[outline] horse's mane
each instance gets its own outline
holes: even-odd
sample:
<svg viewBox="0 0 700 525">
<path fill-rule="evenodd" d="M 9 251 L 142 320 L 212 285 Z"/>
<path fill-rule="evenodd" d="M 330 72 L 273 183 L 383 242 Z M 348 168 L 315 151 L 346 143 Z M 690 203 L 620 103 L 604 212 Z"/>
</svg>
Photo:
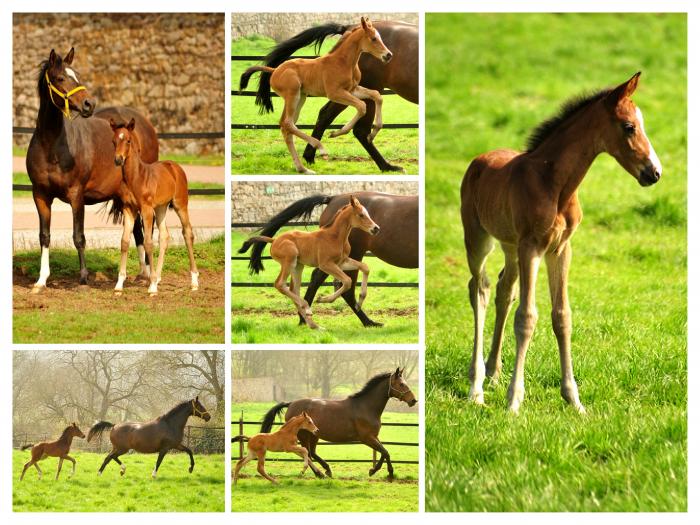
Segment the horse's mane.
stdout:
<svg viewBox="0 0 700 525">
<path fill-rule="evenodd" d="M 192 402 L 192 400 L 188 400 L 180 403 L 161 416 L 161 419 L 165 419 L 171 417 L 175 414 L 182 410 L 186 405 L 190 405 Z"/>
<path fill-rule="evenodd" d="M 286 427 L 295 421 L 304 416 L 301 414 L 297 414 L 299 415 L 294 416 L 284 423 L 280 428 L 280 430 Z"/>
<path fill-rule="evenodd" d="M 342 211 L 344 211 L 351 204 L 347 204 L 343 206 L 338 210 L 327 224 L 320 226 L 321 229 L 329 228 L 333 225 L 335 221 Z"/>
<path fill-rule="evenodd" d="M 66 436 L 69 430 L 71 429 L 72 425 L 69 425 L 64 429 L 59 438 L 60 439 Z"/>
<path fill-rule="evenodd" d="M 337 50 L 351 34 L 352 34 L 363 27 L 359 25 L 350 30 L 343 33 L 331 50 L 327 54 L 331 54 Z"/>
<path fill-rule="evenodd" d="M 564 103 L 556 115 L 542 122 L 533 130 L 527 140 L 526 149 L 527 153 L 533 152 L 563 124 L 584 108 L 608 95 L 612 90 L 610 87 L 596 92 L 580 95 L 569 100 Z"/>
<path fill-rule="evenodd" d="M 348 398 L 358 398 L 363 396 L 373 389 L 376 386 L 388 378 L 392 375 L 390 372 L 384 372 L 376 375 L 367 381 L 367 383 L 357 392 L 348 396 Z"/>
</svg>

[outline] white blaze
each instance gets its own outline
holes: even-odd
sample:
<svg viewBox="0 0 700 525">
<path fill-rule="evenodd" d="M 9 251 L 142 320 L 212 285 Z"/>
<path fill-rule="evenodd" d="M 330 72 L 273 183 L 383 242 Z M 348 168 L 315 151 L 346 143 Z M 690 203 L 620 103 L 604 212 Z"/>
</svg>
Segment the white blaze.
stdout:
<svg viewBox="0 0 700 525">
<path fill-rule="evenodd" d="M 644 127 L 644 118 L 641 109 L 638 107 L 636 107 L 636 113 L 641 129 L 642 133 L 646 139 L 649 145 L 649 159 L 652 164 L 655 167 L 660 177 L 662 173 L 662 168 L 661 163 L 656 153 L 654 148 L 646 134 Z"/>
<path fill-rule="evenodd" d="M 65 70 L 66 74 L 70 77 L 77 83 L 79 83 L 79 81 L 75 72 L 75 71 L 70 68 L 65 68 Z"/>
</svg>

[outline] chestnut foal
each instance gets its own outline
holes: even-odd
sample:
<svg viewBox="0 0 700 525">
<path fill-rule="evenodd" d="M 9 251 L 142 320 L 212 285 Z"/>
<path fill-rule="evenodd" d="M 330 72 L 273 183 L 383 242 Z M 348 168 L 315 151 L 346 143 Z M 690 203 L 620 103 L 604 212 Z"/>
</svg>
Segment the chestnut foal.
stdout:
<svg viewBox="0 0 700 525">
<path fill-rule="evenodd" d="M 360 270 L 363 275 L 360 293 L 356 308 L 360 309 L 367 294 L 367 285 L 369 269 L 366 264 L 349 257 L 351 247 L 348 239 L 353 228 L 358 228 L 375 236 L 380 229 L 357 198 L 351 195 L 350 202 L 338 211 L 330 223 L 313 232 L 295 230 L 286 232 L 275 238 L 264 236 L 256 236 L 247 240 L 244 247 L 256 242 L 272 243 L 269 255 L 282 266 L 274 287 L 293 301 L 299 314 L 310 328 L 315 329 L 319 328 L 312 318 L 312 312 L 307 301 L 300 297 L 301 278 L 304 266 L 316 267 L 340 281 L 341 285 L 333 294 L 317 298 L 318 303 L 331 303 L 352 287 L 353 281 L 343 270 Z M 286 280 L 291 274 L 291 288 L 287 285 Z"/>
<path fill-rule="evenodd" d="M 599 153 L 607 152 L 643 186 L 653 185 L 661 178 L 662 166 L 645 132 L 642 112 L 630 99 L 637 86 L 640 73 L 615 88 L 603 90 L 590 96 L 574 100 L 565 105 L 559 115 L 542 123 L 530 137 L 527 151 L 495 150 L 481 155 L 472 161 L 464 177 L 461 189 L 461 213 L 467 257 L 470 272 L 469 293 L 474 316 L 474 342 L 470 370 L 470 399 L 477 404 L 484 404 L 483 382 L 486 375 L 497 381 L 501 368 L 501 349 L 504 328 L 509 311 L 517 295 L 515 283 L 520 278 L 520 302 L 515 315 L 516 354 L 513 373 L 508 392 L 508 409 L 517 413 L 524 398 L 524 367 L 526 354 L 537 320 L 535 285 L 540 261 L 544 256 L 547 266 L 552 307 L 552 325 L 559 347 L 561 370 L 561 396 L 580 413 L 586 412 L 580 400 L 573 372 L 570 343 L 572 324 L 567 288 L 571 253 L 570 239 L 581 221 L 582 213 L 576 190 Z M 483 336 L 485 313 L 489 298 L 489 283 L 485 273 L 485 260 L 493 248 L 493 238 L 499 241 L 505 255 L 505 265 L 499 276 L 496 292 L 496 319 L 491 351 L 486 365 L 483 358 Z"/>
<path fill-rule="evenodd" d="M 182 231 L 189 255 L 191 278 L 191 290 L 198 290 L 198 272 L 193 252 L 194 236 L 188 212 L 188 186 L 186 174 L 179 165 L 171 161 L 160 161 L 148 164 L 141 159 L 137 136 L 134 132 L 135 122 L 133 118 L 125 125 L 110 119 L 110 125 L 113 131 L 112 141 L 115 148 L 114 163 L 122 168 L 123 181 L 122 188 L 124 207 L 124 229 L 121 244 L 121 257 L 118 281 L 115 287 L 115 295 L 121 295 L 126 277 L 126 267 L 130 237 L 134 226 L 135 219 L 139 213 L 143 219 L 145 240 L 144 246 L 149 262 L 150 278 L 149 293 L 152 297 L 157 294 L 157 286 L 160 281 L 169 235 L 166 223 L 166 213 L 169 205 L 176 211 L 182 225 Z M 154 215 L 159 232 L 159 253 L 157 271 L 153 271 L 153 227 Z"/>
<path fill-rule="evenodd" d="M 317 477 L 323 478 L 324 476 L 311 460 L 307 449 L 297 444 L 297 435 L 299 431 L 306 431 L 316 436 L 319 431 L 310 416 L 305 412 L 290 419 L 277 431 L 273 433 L 261 433 L 249 438 L 245 436 L 238 436 L 232 439 L 232 442 L 248 439 L 247 455 L 239 460 L 235 466 L 233 483 L 236 485 L 240 469 L 256 457 L 258 461 L 258 473 L 276 485 L 278 481 L 266 473 L 264 468 L 265 456 L 268 451 L 275 452 L 291 452 L 300 456 L 304 461 L 304 466 L 301 474 L 303 475 L 309 466 Z"/>
<path fill-rule="evenodd" d="M 29 444 L 22 447 L 22 451 L 31 447 L 31 459 L 25 464 L 20 477 L 21 482 L 27 469 L 33 465 L 38 470 L 39 480 L 43 474 L 38 465 L 39 461 L 48 457 L 60 457 L 55 478 L 57 480 L 61 471 L 64 459 L 72 462 L 72 470 L 69 478 L 75 474 L 76 464 L 75 459 L 68 455 L 74 437 L 85 438 L 84 433 L 80 430 L 75 422 L 74 422 L 64 430 L 58 440 L 50 442 L 42 442 L 35 444 Z"/>
<path fill-rule="evenodd" d="M 370 143 L 382 127 L 382 96 L 378 91 L 360 86 L 361 72 L 358 64 L 361 53 L 368 53 L 387 64 L 392 58 L 392 52 L 385 46 L 379 33 L 373 26 L 370 20 L 362 17 L 360 26 L 345 34 L 328 54 L 314 59 L 293 58 L 284 62 L 276 68 L 265 66 L 254 66 L 247 69 L 240 77 L 240 90 L 245 89 L 252 74 L 256 72 L 271 73 L 270 86 L 286 102 L 280 120 L 280 128 L 298 173 L 315 173 L 303 166 L 294 145 L 294 136 L 299 137 L 318 150 L 324 158 L 328 156 L 320 141 L 301 131 L 296 125 L 299 115 L 307 96 L 325 97 L 334 102 L 356 108 L 356 114 L 341 129 L 330 133 L 331 138 L 347 134 L 366 113 L 366 103 L 361 99 L 370 99 L 374 101 L 376 109 L 374 125 L 368 139 Z M 263 95 L 269 99 L 269 92 Z"/>
</svg>

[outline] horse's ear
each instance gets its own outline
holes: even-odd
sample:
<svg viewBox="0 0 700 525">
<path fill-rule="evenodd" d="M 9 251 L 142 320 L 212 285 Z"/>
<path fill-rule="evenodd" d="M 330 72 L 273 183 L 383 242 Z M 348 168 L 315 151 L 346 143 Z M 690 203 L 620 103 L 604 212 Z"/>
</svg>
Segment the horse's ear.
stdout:
<svg viewBox="0 0 700 525">
<path fill-rule="evenodd" d="M 71 65 L 73 61 L 74 55 L 74 49 L 72 46 L 70 50 L 68 53 L 64 58 L 63 60 L 66 64 Z"/>
<path fill-rule="evenodd" d="M 363 29 L 366 30 L 368 29 L 368 19 L 365 19 L 365 17 L 361 17 L 361 24 Z"/>
<path fill-rule="evenodd" d="M 351 195 L 350 198 L 350 204 L 355 208 L 360 208 L 361 204 L 360 203 L 354 195 Z"/>
<path fill-rule="evenodd" d="M 58 57 L 54 49 L 51 49 L 49 57 L 49 63 L 52 67 L 54 65 Z"/>
<path fill-rule="evenodd" d="M 641 74 L 640 70 L 628 80 L 611 91 L 607 98 L 610 103 L 617 105 L 622 100 L 626 98 L 630 98 L 637 88 L 639 78 Z"/>
<path fill-rule="evenodd" d="M 110 127 L 111 127 L 113 131 L 117 129 L 118 126 L 117 125 L 113 118 L 110 117 L 109 121 Z"/>
<path fill-rule="evenodd" d="M 196 402 L 199 402 L 198 395 L 197 395 L 195 399 Z M 132 121 L 133 123 L 133 118 Z"/>
<path fill-rule="evenodd" d="M 133 131 L 135 126 L 135 119 L 132 117 L 126 127 L 128 131 Z"/>
<path fill-rule="evenodd" d="M 400 377 L 401 375 L 401 371 L 399 367 L 397 367 L 397 368 L 394 375 L 397 377 Z"/>
</svg>

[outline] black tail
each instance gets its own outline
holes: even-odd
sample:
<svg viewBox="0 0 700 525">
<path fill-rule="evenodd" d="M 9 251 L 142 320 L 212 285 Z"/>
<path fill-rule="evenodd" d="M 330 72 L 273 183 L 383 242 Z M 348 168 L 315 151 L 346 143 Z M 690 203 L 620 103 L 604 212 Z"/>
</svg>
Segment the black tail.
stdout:
<svg viewBox="0 0 700 525">
<path fill-rule="evenodd" d="M 87 438 L 87 442 L 91 441 L 93 437 L 97 437 L 99 439 L 105 430 L 113 428 L 115 425 L 112 423 L 105 421 L 99 421 L 90 428 Z"/>
<path fill-rule="evenodd" d="M 35 445 L 33 444 L 28 444 L 21 447 L 22 452 L 23 451 L 33 447 Z"/>
<path fill-rule="evenodd" d="M 264 64 L 274 68 L 290 58 L 298 50 L 302 48 L 314 44 L 315 53 L 319 54 L 322 45 L 324 41 L 328 36 L 344 34 L 351 26 L 341 25 L 334 23 L 327 23 L 322 25 L 313 27 L 303 31 L 274 47 L 267 55 L 264 60 Z M 260 108 L 260 114 L 273 112 L 273 106 L 270 94 L 270 73 L 262 73 L 260 77 L 256 99 L 256 103 Z"/>
<path fill-rule="evenodd" d="M 300 200 L 290 205 L 282 211 L 270 219 L 267 223 L 259 232 L 261 236 L 272 237 L 282 227 L 290 221 L 295 219 L 299 219 L 303 222 L 308 222 L 314 209 L 319 206 L 328 204 L 333 197 L 318 194 Z M 249 239 L 243 243 L 237 253 L 246 253 L 253 245 L 249 265 L 249 270 L 251 274 L 253 273 L 257 274 L 265 268 L 262 262 L 262 253 L 265 246 L 265 242 L 256 242 Z"/>
<path fill-rule="evenodd" d="M 261 433 L 267 433 L 271 432 L 274 421 L 278 414 L 285 408 L 289 407 L 290 403 L 281 402 L 269 410 L 264 417 L 263 421 L 261 425 Z"/>
<path fill-rule="evenodd" d="M 231 440 L 232 443 L 246 440 L 246 441 L 250 439 L 249 437 L 242 435 L 238 435 L 240 436 L 233 437 Z"/>
</svg>

